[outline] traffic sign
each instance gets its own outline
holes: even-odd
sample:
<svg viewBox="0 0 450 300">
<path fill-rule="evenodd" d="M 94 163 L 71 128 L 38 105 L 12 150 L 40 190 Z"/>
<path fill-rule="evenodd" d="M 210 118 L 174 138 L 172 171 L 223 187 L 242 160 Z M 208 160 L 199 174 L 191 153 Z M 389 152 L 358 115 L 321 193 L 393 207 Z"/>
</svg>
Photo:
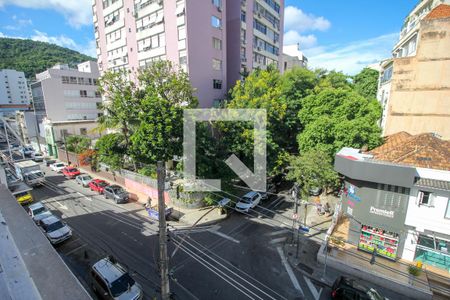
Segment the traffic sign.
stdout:
<svg viewBox="0 0 450 300">
<path fill-rule="evenodd" d="M 298 218 L 298 214 L 294 213 L 296 214 L 293 214 L 292 218 L 295 220 L 299 219 Z"/>
<path fill-rule="evenodd" d="M 298 230 L 303 232 L 308 233 L 310 230 L 310 228 L 305 226 L 300 225 Z"/>
</svg>

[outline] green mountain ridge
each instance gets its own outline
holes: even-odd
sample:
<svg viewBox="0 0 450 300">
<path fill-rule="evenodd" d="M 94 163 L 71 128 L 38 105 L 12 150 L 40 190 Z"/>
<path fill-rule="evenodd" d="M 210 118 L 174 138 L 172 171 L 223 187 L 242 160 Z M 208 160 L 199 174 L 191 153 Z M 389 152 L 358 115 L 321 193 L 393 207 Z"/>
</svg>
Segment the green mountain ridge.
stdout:
<svg viewBox="0 0 450 300">
<path fill-rule="evenodd" d="M 0 38 L 0 69 L 13 69 L 19 71 L 23 71 L 28 79 L 34 78 L 36 74 L 42 72 L 58 63 L 73 65 L 89 60 L 96 61 L 96 59 L 73 50 L 58 46 L 53 44 L 25 39 Z"/>
</svg>

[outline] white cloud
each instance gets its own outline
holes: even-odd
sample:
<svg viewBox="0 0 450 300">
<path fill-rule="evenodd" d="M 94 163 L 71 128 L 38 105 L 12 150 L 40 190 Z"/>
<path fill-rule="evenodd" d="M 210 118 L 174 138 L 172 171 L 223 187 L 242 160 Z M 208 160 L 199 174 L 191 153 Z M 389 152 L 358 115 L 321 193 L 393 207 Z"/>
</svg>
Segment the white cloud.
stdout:
<svg viewBox="0 0 450 300">
<path fill-rule="evenodd" d="M 292 6 L 287 6 L 285 9 L 285 16 L 284 21 L 285 27 L 285 31 L 289 31 L 292 30 L 298 32 L 298 33 L 310 31 L 325 31 L 329 29 L 331 25 L 330 21 L 321 16 L 317 17 L 312 14 L 308 14 L 304 12 L 300 9 L 296 7 Z"/>
<path fill-rule="evenodd" d="M 391 52 L 390 52 L 398 38 L 398 33 L 392 33 L 365 40 L 351 42 L 347 44 L 338 44 L 334 45 L 317 47 L 305 50 L 305 54 L 308 58 L 310 67 L 315 68 L 325 68 L 329 70 L 343 71 L 345 73 L 352 75 L 357 73 L 366 66 L 375 62 L 378 62 L 386 58 L 391 57 Z"/>
<path fill-rule="evenodd" d="M 0 0 L 0 7 L 7 5 L 15 5 L 20 7 L 38 9 L 51 9 L 56 11 L 64 15 L 70 25 L 74 27 L 78 28 L 83 25 L 88 25 L 92 23 L 92 6 L 91 0 Z"/>
<path fill-rule="evenodd" d="M 7 30 L 14 31 L 20 30 L 25 27 L 33 25 L 33 23 L 31 19 L 18 19 L 16 15 L 14 15 L 10 18 L 12 19 L 14 24 L 11 24 L 3 26 L 3 28 Z"/>
<path fill-rule="evenodd" d="M 317 38 L 312 34 L 306 35 L 302 35 L 295 31 L 294 30 L 290 30 L 284 34 L 283 41 L 284 45 L 300 44 L 301 48 L 304 49 L 312 48 L 312 47 L 316 46 L 317 42 Z"/>
</svg>

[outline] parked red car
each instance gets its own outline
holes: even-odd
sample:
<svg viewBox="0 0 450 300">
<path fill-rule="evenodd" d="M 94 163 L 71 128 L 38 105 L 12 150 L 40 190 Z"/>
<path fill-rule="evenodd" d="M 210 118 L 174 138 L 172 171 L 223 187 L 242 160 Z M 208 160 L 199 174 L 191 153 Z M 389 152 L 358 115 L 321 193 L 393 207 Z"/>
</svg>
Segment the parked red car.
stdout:
<svg viewBox="0 0 450 300">
<path fill-rule="evenodd" d="M 104 190 L 105 187 L 109 185 L 109 183 L 103 180 L 99 179 L 93 179 L 89 184 L 89 188 L 90 186 L 91 191 L 95 191 L 99 193 L 99 194 L 103 194 Z"/>
<path fill-rule="evenodd" d="M 68 178 L 72 179 L 79 175 L 80 175 L 80 171 L 76 168 L 68 166 L 69 167 L 65 167 L 62 171 L 63 175 Z"/>
</svg>

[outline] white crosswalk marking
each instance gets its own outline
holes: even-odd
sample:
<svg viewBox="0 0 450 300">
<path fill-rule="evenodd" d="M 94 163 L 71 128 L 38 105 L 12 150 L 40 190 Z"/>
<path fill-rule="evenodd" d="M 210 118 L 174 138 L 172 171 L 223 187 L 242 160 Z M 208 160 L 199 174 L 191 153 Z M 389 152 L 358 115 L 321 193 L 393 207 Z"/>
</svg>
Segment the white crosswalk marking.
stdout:
<svg viewBox="0 0 450 300">
<path fill-rule="evenodd" d="M 315 300 L 319 300 L 320 298 L 321 293 L 323 289 L 321 287 L 318 292 L 315 286 L 308 277 L 304 276 L 303 276 L 305 281 Z"/>
<path fill-rule="evenodd" d="M 295 289 L 299 291 L 302 297 L 304 297 L 304 293 L 292 269 L 288 262 L 286 257 L 281 246 L 277 247 L 277 249 L 280 256 L 282 263 L 284 266 L 290 278 Z"/>
</svg>

